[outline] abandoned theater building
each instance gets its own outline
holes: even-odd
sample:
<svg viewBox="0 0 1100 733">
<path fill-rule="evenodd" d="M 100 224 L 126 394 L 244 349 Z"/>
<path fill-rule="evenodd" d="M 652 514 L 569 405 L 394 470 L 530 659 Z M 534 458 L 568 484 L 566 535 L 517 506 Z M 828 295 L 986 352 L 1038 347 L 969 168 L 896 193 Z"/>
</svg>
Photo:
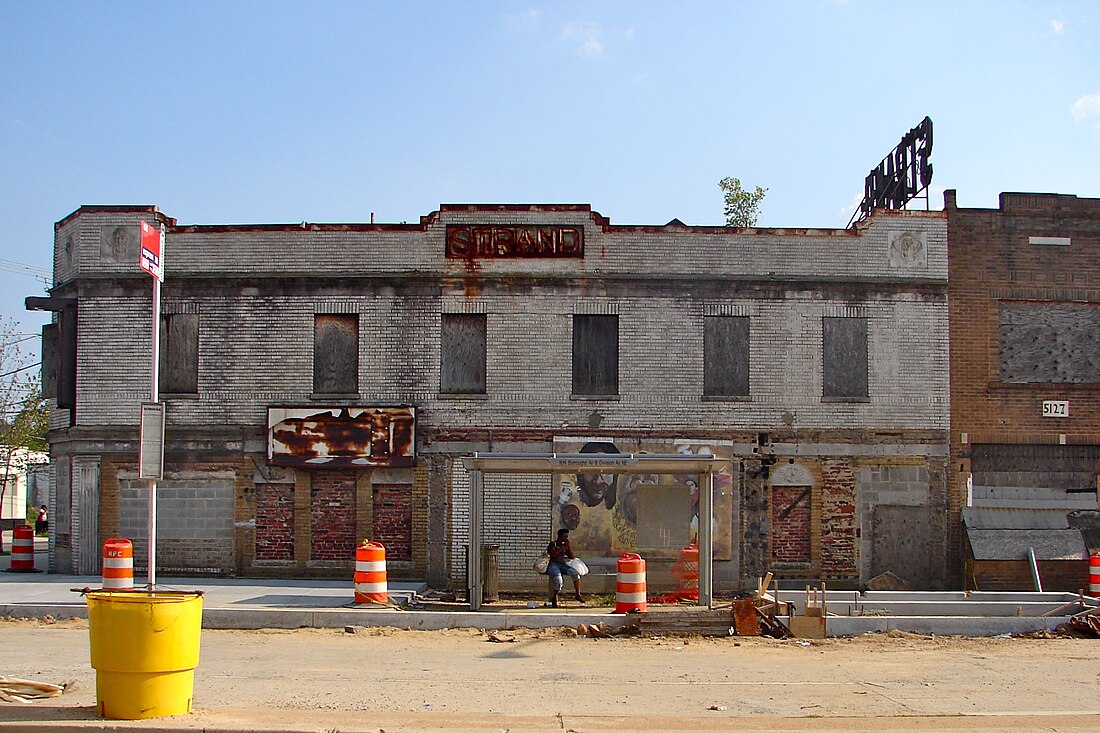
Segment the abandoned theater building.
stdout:
<svg viewBox="0 0 1100 733">
<path fill-rule="evenodd" d="M 138 471 L 139 411 L 150 396 L 153 308 L 149 276 L 137 267 L 141 221 L 164 226 L 164 280 L 161 300 L 159 384 L 166 411 L 165 472 L 158 489 L 158 573 L 174 574 L 350 578 L 357 543 L 370 538 L 386 546 L 390 577 L 425 580 L 434 588 L 463 588 L 471 480 L 462 459 L 475 452 L 712 454 L 722 461 L 713 480 L 714 589 L 727 592 L 751 586 L 768 570 L 785 579 L 825 579 L 833 587 L 860 587 L 888 573 L 916 587 L 945 587 L 960 558 L 949 542 L 961 503 L 949 499 L 948 213 L 878 210 L 848 229 L 802 229 L 619 225 L 583 205 L 451 204 L 410 224 L 181 225 L 152 206 L 83 206 L 55 225 L 55 283 L 48 298 L 29 298 L 29 306 L 56 312 L 44 333 L 44 382 L 51 401 L 50 440 L 54 478 L 50 565 L 52 572 L 97 574 L 102 540 L 130 537 L 139 572 L 145 561 L 147 488 Z M 498 546 L 501 590 L 543 588 L 530 566 L 558 527 L 569 526 L 574 549 L 591 564 L 611 566 L 623 551 L 642 554 L 658 582 L 698 530 L 698 487 L 693 476 L 569 473 L 485 475 L 482 539 Z"/>
</svg>

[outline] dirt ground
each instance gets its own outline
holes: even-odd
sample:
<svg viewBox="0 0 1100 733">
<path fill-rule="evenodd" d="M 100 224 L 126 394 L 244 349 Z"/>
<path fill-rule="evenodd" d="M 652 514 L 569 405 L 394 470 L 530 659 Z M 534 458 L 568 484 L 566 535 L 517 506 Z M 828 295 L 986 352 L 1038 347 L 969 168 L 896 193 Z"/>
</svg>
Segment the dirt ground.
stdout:
<svg viewBox="0 0 1100 733">
<path fill-rule="evenodd" d="M 466 629 L 431 632 L 363 627 L 355 630 L 304 629 L 292 631 L 203 631 L 193 714 L 139 723 L 119 723 L 119 730 L 464 731 L 782 730 L 985 731 L 1100 731 L 1100 640 L 929 637 L 898 633 L 813 641 L 734 637 L 632 636 L 589 638 L 569 629 L 488 632 Z M 22 706 L 0 704 L 0 730 L 105 729 L 95 714 L 95 672 L 89 667 L 87 622 L 0 621 L 0 675 L 50 682 L 76 681 L 64 696 Z"/>
</svg>

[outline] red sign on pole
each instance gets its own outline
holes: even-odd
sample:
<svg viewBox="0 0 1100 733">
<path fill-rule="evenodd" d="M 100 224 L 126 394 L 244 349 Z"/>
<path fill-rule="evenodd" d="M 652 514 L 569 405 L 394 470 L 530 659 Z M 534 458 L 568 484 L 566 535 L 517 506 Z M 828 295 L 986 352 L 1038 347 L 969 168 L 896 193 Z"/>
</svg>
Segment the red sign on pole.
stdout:
<svg viewBox="0 0 1100 733">
<path fill-rule="evenodd" d="M 139 266 L 159 281 L 163 281 L 162 256 L 164 234 L 162 226 L 155 227 L 142 220 L 140 225 L 141 231 Z"/>
</svg>

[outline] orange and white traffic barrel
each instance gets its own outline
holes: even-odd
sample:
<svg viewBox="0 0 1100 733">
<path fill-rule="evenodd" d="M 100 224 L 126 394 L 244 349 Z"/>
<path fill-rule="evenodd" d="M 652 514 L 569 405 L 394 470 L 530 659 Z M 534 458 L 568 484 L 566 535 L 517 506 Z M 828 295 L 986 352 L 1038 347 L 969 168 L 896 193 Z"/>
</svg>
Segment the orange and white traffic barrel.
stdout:
<svg viewBox="0 0 1100 733">
<path fill-rule="evenodd" d="M 133 590 L 133 548 L 130 540 L 123 538 L 110 538 L 104 542 L 102 550 L 102 588 L 113 590 Z"/>
<path fill-rule="evenodd" d="M 677 582 L 677 587 L 673 595 L 678 599 L 698 599 L 699 575 L 699 549 L 694 539 L 689 545 L 681 550 L 679 560 L 673 565 L 672 574 Z"/>
<path fill-rule="evenodd" d="M 647 607 L 645 560 L 635 553 L 623 553 L 617 563 L 616 600 L 615 613 L 645 612 Z"/>
<path fill-rule="evenodd" d="M 30 526 L 24 525 L 14 526 L 10 566 L 10 570 L 16 572 L 34 572 L 34 531 Z"/>
<path fill-rule="evenodd" d="M 378 542 L 365 541 L 356 548 L 356 555 L 354 579 L 355 603 L 363 603 L 388 604 L 388 596 L 387 577 L 384 546 Z"/>
<path fill-rule="evenodd" d="M 1100 552 L 1091 553 L 1089 567 L 1089 584 L 1090 594 L 1094 597 L 1100 598 Z"/>
</svg>

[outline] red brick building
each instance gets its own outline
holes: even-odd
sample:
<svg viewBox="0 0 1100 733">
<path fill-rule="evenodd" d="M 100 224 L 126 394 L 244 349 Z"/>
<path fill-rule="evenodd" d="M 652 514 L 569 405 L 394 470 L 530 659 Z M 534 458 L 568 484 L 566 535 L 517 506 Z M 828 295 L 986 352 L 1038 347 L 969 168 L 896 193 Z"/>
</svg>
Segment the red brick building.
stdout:
<svg viewBox="0 0 1100 733">
<path fill-rule="evenodd" d="M 951 428 L 949 477 L 950 547 L 957 560 L 948 564 L 965 576 L 957 579 L 963 587 L 1029 589 L 1033 587 L 1029 550 L 1034 552 L 1040 570 L 1051 568 L 1045 590 L 1076 590 L 1087 585 L 1087 552 L 1097 517 L 1097 477 L 1100 472 L 1100 199 L 1082 199 L 1072 195 L 1003 193 L 997 209 L 958 209 L 954 190 L 944 193 L 948 217 Z M 1060 517 L 1052 525 L 1051 510 Z"/>
</svg>

